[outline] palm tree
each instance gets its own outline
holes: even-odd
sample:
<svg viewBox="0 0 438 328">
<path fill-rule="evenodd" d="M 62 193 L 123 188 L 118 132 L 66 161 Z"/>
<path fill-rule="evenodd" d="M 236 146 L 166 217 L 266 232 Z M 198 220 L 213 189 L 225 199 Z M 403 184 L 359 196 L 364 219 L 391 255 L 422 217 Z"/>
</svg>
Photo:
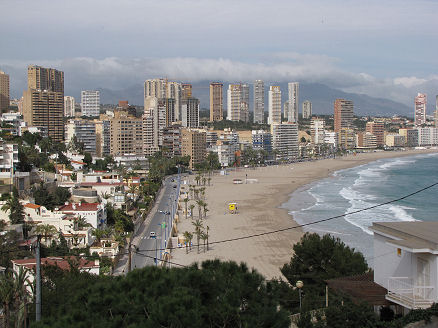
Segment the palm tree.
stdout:
<svg viewBox="0 0 438 328">
<path fill-rule="evenodd" d="M 190 215 L 192 220 L 193 218 L 193 210 L 195 206 L 194 204 L 190 204 L 189 207 L 189 208 L 191 212 Z"/>
<path fill-rule="evenodd" d="M 13 279 L 14 277 L 14 300 L 16 312 L 16 327 L 21 327 L 27 318 L 26 309 L 27 311 L 27 302 L 30 297 L 30 294 L 27 287 L 31 285 L 28 276 L 28 270 L 20 266 L 18 273 L 14 271 Z"/>
<path fill-rule="evenodd" d="M 15 186 L 14 188 L 14 192 L 11 198 L 7 199 L 6 203 L 1 207 L 1 210 L 5 212 L 10 211 L 9 215 L 10 223 L 13 224 L 19 224 L 24 222 L 24 209 L 18 198 L 18 192 L 15 192 Z"/>
<path fill-rule="evenodd" d="M 207 207 L 207 203 L 203 203 L 204 218 L 205 219 L 206 219 L 206 215 L 209 210 Z"/>
<path fill-rule="evenodd" d="M 194 188 L 193 193 L 194 191 L 194 198 L 197 199 L 199 198 L 199 189 Z"/>
<path fill-rule="evenodd" d="M 76 231 L 84 227 L 90 227 L 91 225 L 91 224 L 87 222 L 85 218 L 79 215 L 79 216 L 73 219 L 74 225 L 74 230 Z"/>
<path fill-rule="evenodd" d="M 3 327 L 9 327 L 10 307 L 13 302 L 14 298 L 14 283 L 13 278 L 10 274 L 6 274 L 4 275 L 0 275 L 0 298 L 2 302 L 3 310 L 4 314 L 3 315 Z"/>
<path fill-rule="evenodd" d="M 39 235 L 43 236 L 44 240 L 47 246 L 47 240 L 54 235 L 58 233 L 58 232 L 55 226 L 48 224 L 42 224 L 44 225 L 39 225 L 35 228 L 35 232 L 38 236 Z"/>
<path fill-rule="evenodd" d="M 199 174 L 195 177 L 196 183 L 198 186 L 200 183 L 201 177 Z"/>
<path fill-rule="evenodd" d="M 207 247 L 207 252 L 209 249 L 209 244 L 208 239 L 209 241 L 208 237 L 209 239 L 209 229 L 210 229 L 208 225 L 206 228 L 206 233 Z"/>
<path fill-rule="evenodd" d="M 205 250 L 206 242 L 207 238 L 208 238 L 206 233 L 203 231 L 200 232 L 200 237 L 203 241 L 204 252 L 205 254 Z"/>
<path fill-rule="evenodd" d="M 186 231 L 185 231 L 183 235 L 184 236 L 184 240 L 186 247 L 186 254 L 188 254 L 188 249 L 190 242 L 193 237 L 193 236 L 190 232 Z"/>
<path fill-rule="evenodd" d="M 201 220 L 199 219 L 194 222 L 192 222 L 195 228 L 195 233 L 197 237 L 197 242 L 198 252 L 199 254 L 200 235 L 202 231 L 203 227 L 203 224 Z"/>
<path fill-rule="evenodd" d="M 198 206 L 198 210 L 199 216 L 198 214 L 199 219 L 202 219 L 202 215 L 200 214 L 202 214 L 201 210 L 204 202 L 201 200 L 197 200 L 196 203 Z"/>
<path fill-rule="evenodd" d="M 185 200 L 183 200 L 185 204 L 185 217 L 187 220 L 187 210 L 189 198 L 187 197 L 185 198 L 183 199 Z"/>
<path fill-rule="evenodd" d="M 208 179 L 208 186 L 212 185 L 210 184 L 211 182 L 211 177 L 208 177 L 207 181 Z"/>
</svg>

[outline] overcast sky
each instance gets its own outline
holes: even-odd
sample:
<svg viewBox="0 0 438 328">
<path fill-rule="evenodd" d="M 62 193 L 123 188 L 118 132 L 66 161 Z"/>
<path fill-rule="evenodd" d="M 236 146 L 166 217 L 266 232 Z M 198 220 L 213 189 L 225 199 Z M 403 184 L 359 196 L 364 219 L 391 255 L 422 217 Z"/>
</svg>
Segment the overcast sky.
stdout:
<svg viewBox="0 0 438 328">
<path fill-rule="evenodd" d="M 438 1 L 370 0 L 363 1 L 320 0 L 297 1 L 285 0 L 269 1 L 247 0 L 86 0 L 0 0 L 1 30 L 0 69 L 10 74 L 12 96 L 19 97 L 26 86 L 26 68 L 30 63 L 64 70 L 66 94 L 75 94 L 81 89 L 106 88 L 121 89 L 134 85 L 140 86 L 146 78 L 161 77 L 189 82 L 202 80 L 247 81 L 258 79 L 275 82 L 293 81 L 320 82 L 346 91 L 363 93 L 373 96 L 387 98 L 412 105 L 415 92 L 427 92 L 431 104 L 438 93 Z"/>
</svg>

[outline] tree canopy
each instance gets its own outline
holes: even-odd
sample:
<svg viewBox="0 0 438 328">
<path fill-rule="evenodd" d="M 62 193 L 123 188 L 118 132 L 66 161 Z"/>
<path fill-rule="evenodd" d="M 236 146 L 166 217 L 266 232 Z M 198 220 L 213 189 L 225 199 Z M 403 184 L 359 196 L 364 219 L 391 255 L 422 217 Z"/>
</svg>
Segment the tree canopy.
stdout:
<svg viewBox="0 0 438 328">
<path fill-rule="evenodd" d="M 172 327 L 289 327 L 290 323 L 288 312 L 279 307 L 277 298 L 269 283 L 258 273 L 250 270 L 243 264 L 239 265 L 233 262 L 221 262 L 217 260 L 203 262 L 199 268 L 198 264 L 183 268 L 162 269 L 155 267 L 150 267 L 134 270 L 126 276 L 93 276 L 73 270 L 62 272 L 58 270 L 46 271 L 43 288 L 43 322 L 33 323 L 33 327 Z"/>
</svg>

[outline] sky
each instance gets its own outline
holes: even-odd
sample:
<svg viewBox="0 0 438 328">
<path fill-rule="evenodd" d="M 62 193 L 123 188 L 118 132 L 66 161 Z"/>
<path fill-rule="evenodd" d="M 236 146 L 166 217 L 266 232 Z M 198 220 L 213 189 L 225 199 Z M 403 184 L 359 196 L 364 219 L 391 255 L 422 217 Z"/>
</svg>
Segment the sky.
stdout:
<svg viewBox="0 0 438 328">
<path fill-rule="evenodd" d="M 374 0 L 361 1 L 345 0 L 311 0 L 305 1 L 283 0 L 272 1 L 250 0 L 86 0 L 0 0 L 0 27 L 2 31 L 0 55 L 0 69 L 10 75 L 12 97 L 20 97 L 26 86 L 26 67 L 31 64 L 60 69 L 65 73 L 65 93 L 76 96 L 81 89 L 105 88 L 118 90 L 137 85 L 140 89 L 145 79 L 159 77 L 186 82 L 211 81 L 215 80 L 229 82 L 263 79 L 268 83 L 294 81 L 322 83 L 349 92 L 363 93 L 375 97 L 388 98 L 413 107 L 413 99 L 417 92 L 427 93 L 429 104 L 434 104 L 438 89 L 438 18 L 438 1 Z"/>
</svg>

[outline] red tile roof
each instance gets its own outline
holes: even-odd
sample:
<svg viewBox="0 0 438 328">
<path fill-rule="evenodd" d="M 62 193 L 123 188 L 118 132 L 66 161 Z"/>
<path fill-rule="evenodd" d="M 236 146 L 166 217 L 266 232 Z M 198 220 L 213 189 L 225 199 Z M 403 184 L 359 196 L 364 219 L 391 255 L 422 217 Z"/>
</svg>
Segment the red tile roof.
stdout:
<svg viewBox="0 0 438 328">
<path fill-rule="evenodd" d="M 119 186 L 124 184 L 121 182 L 83 182 L 79 185 L 84 186 L 106 186 L 104 185 L 113 186 Z"/>
<path fill-rule="evenodd" d="M 85 269 L 98 268 L 100 265 L 96 265 L 94 261 L 89 261 L 83 258 L 79 258 L 73 256 L 64 258 L 60 257 L 55 257 L 41 258 L 41 265 L 52 265 L 57 266 L 63 270 L 70 270 L 70 265 L 68 260 L 72 261 L 73 263 L 77 263 L 79 269 Z M 21 266 L 23 266 L 29 269 L 33 269 L 36 265 L 36 261 L 33 257 L 33 259 L 28 259 L 12 260 L 12 263 Z"/>
<path fill-rule="evenodd" d="M 36 204 L 30 203 L 28 203 L 23 206 L 25 207 L 35 209 L 37 209 L 41 207 L 41 206 Z"/>
<path fill-rule="evenodd" d="M 77 161 L 72 160 L 71 163 L 79 164 L 83 165 L 87 165 L 86 164 L 85 162 Z"/>
<path fill-rule="evenodd" d="M 81 203 L 79 206 L 79 203 L 74 204 L 76 207 L 76 209 L 73 209 L 73 204 L 71 203 L 67 204 L 69 205 L 64 205 L 60 207 L 59 206 L 59 211 L 63 212 L 67 212 L 86 211 L 97 211 L 100 204 L 98 203 Z"/>
</svg>

